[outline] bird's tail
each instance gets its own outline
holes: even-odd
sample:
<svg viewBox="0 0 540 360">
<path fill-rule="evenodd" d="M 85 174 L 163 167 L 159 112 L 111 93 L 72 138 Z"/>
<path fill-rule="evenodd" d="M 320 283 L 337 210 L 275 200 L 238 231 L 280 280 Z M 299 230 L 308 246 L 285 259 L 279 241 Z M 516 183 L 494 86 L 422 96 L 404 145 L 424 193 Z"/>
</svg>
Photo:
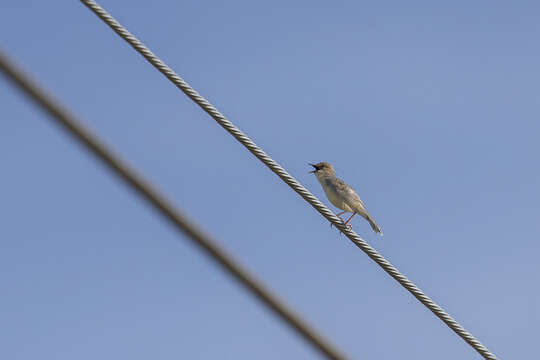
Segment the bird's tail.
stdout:
<svg viewBox="0 0 540 360">
<path fill-rule="evenodd" d="M 366 220 L 368 221 L 372 228 L 374 232 L 379 233 L 381 236 L 382 234 L 382 232 L 380 228 L 375 222 L 372 217 L 368 214 L 367 213 Z"/>
</svg>

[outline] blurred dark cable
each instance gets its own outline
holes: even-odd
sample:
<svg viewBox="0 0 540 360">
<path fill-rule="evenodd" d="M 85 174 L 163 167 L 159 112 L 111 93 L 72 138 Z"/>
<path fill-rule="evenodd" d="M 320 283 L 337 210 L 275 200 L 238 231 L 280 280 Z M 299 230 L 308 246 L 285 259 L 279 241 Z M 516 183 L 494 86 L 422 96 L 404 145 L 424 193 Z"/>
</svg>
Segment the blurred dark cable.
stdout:
<svg viewBox="0 0 540 360">
<path fill-rule="evenodd" d="M 115 155 L 96 137 L 83 127 L 79 121 L 64 108 L 57 103 L 10 62 L 4 54 L 0 51 L 0 69 L 13 84 L 29 97 L 40 107 L 48 113 L 51 118 L 101 161 L 110 170 L 152 205 L 157 212 L 171 222 L 174 227 L 184 233 L 197 245 L 204 249 L 206 254 L 218 263 L 236 280 L 243 285 L 253 295 L 290 326 L 312 346 L 328 359 L 345 359 L 345 357 L 325 339 L 318 334 L 274 296 L 227 254 L 206 234 L 188 220 L 163 197 Z"/>
</svg>

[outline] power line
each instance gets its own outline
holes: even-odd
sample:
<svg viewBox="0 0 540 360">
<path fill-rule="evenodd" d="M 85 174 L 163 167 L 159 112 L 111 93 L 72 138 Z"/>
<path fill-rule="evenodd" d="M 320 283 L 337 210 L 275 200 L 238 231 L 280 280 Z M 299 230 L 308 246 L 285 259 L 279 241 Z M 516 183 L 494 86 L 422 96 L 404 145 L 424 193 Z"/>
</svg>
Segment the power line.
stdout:
<svg viewBox="0 0 540 360">
<path fill-rule="evenodd" d="M 340 219 L 323 204 L 275 161 L 269 156 L 238 128 L 234 125 L 211 104 L 155 55 L 141 42 L 93 0 L 80 0 L 85 5 L 127 42 L 190 98 L 196 103 L 237 140 L 310 204 L 329 221 L 337 227 L 358 247 L 362 250 L 449 327 L 486 359 L 497 360 L 496 356 L 492 353 L 437 304 L 380 254 L 352 230 L 343 225 Z"/>
<path fill-rule="evenodd" d="M 34 84 L 20 71 L 0 52 L 0 68 L 11 82 L 28 96 L 65 130 L 82 144 L 89 151 L 99 159 L 103 164 L 152 205 L 157 212 L 171 222 L 174 227 L 188 236 L 195 244 L 199 246 L 214 260 L 236 280 L 242 284 L 259 300 L 290 326 L 310 344 L 323 355 L 329 359 L 336 360 L 346 359 L 345 357 L 325 339 L 311 328 L 265 288 L 251 275 L 245 270 L 229 255 L 222 249 L 206 234 L 192 223 L 144 180 L 132 170 L 97 138 L 84 128 L 78 120 L 64 108 L 54 102 L 52 98 Z"/>
</svg>

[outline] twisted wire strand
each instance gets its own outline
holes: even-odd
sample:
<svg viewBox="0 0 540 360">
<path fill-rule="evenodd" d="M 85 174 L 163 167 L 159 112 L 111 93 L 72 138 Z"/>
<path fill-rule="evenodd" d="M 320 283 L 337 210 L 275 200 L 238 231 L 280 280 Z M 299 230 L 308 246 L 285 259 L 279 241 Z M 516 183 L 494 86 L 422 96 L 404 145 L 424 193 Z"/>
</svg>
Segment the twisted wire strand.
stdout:
<svg viewBox="0 0 540 360">
<path fill-rule="evenodd" d="M 380 254 L 352 230 L 346 227 L 338 217 L 269 156 L 238 128 L 234 125 L 211 104 L 154 54 L 148 48 L 117 21 L 104 9 L 92 0 L 80 0 L 85 5 L 122 38 L 198 105 L 253 154 L 329 221 L 343 232 L 350 240 L 388 273 L 392 277 L 438 317 L 449 327 L 486 359 L 495 360 L 498 358 L 493 354 L 445 311 Z"/>
<path fill-rule="evenodd" d="M 291 327 L 326 358 L 334 360 L 345 360 L 344 356 L 325 339 L 306 324 L 300 317 L 296 315 L 283 303 L 271 293 L 222 249 L 206 234 L 169 203 L 166 198 L 161 195 L 155 190 L 141 177 L 132 170 L 97 138 L 84 128 L 76 118 L 52 100 L 52 98 L 34 84 L 13 65 L 0 50 L 0 69 L 14 85 L 20 89 L 45 111 L 60 125 L 99 159 L 114 173 L 122 179 L 142 197 L 150 203 L 158 213 L 168 220 L 179 230 L 184 233 L 196 244 L 202 248 L 236 280 L 247 288 L 258 299 Z"/>
</svg>

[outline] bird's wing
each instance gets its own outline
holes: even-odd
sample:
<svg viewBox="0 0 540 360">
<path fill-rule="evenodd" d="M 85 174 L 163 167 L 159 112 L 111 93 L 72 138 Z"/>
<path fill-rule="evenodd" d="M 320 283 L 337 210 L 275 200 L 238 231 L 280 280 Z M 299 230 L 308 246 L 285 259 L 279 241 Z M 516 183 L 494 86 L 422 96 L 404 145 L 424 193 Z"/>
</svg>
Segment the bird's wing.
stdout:
<svg viewBox="0 0 540 360">
<path fill-rule="evenodd" d="M 337 190 L 338 192 L 343 194 L 345 199 L 351 198 L 356 202 L 360 203 L 362 207 L 366 210 L 365 204 L 363 202 L 355 191 L 350 186 L 340 179 L 336 178 L 337 182 Z"/>
</svg>

